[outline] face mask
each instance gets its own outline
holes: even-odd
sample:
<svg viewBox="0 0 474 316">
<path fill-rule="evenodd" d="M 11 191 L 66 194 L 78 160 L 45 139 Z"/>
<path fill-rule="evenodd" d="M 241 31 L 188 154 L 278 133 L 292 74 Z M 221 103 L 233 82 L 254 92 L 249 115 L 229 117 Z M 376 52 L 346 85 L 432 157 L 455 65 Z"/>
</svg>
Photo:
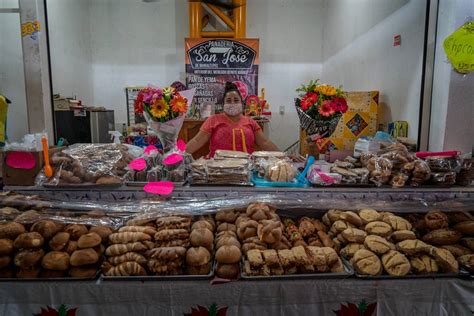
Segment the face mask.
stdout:
<svg viewBox="0 0 474 316">
<path fill-rule="evenodd" d="M 230 116 L 235 116 L 241 113 L 242 111 L 242 105 L 239 103 L 227 103 L 225 104 L 224 105 L 224 112 Z"/>
</svg>

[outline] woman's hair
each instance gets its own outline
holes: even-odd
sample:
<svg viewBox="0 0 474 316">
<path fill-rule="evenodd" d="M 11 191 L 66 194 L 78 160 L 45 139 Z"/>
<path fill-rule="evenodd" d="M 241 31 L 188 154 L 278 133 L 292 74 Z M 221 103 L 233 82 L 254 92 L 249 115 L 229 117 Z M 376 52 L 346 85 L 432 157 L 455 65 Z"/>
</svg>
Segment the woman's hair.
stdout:
<svg viewBox="0 0 474 316">
<path fill-rule="evenodd" d="M 237 92 L 239 96 L 243 103 L 243 99 L 241 94 L 239 90 L 235 84 L 231 82 L 227 82 L 225 83 L 224 100 L 227 94 L 227 93 L 232 92 Z"/>
</svg>

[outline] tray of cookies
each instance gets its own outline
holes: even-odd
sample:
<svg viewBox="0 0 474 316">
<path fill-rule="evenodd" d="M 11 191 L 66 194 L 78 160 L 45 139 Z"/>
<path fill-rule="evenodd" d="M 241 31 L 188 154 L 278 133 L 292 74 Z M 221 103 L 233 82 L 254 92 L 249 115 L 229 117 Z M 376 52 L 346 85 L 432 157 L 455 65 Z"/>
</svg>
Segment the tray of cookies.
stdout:
<svg viewBox="0 0 474 316">
<path fill-rule="evenodd" d="M 353 270 L 351 266 L 343 262 L 334 249 L 329 247 L 305 246 L 299 246 L 289 249 L 280 249 L 282 250 L 268 249 L 262 250 L 258 249 L 254 249 L 247 251 L 246 258 L 242 261 L 241 274 L 241 279 L 252 280 L 271 280 L 290 279 L 313 278 L 346 278 L 353 275 Z"/>
<path fill-rule="evenodd" d="M 107 259 L 102 266 L 103 273 L 101 279 L 105 281 L 142 280 L 203 280 L 211 278 L 214 274 L 213 251 L 215 223 L 213 217 L 206 217 L 192 224 L 193 216 L 183 216 L 167 215 L 156 218 L 136 219 L 129 220 L 126 226 L 121 227 L 118 232 L 109 236 L 110 245 L 105 252 Z"/>
</svg>

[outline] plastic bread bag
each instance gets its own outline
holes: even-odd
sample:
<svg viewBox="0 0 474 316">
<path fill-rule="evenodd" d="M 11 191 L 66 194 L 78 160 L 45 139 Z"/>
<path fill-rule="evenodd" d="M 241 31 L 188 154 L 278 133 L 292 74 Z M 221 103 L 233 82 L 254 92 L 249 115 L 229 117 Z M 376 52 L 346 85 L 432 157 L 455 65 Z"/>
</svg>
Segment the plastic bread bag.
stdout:
<svg viewBox="0 0 474 316">
<path fill-rule="evenodd" d="M 407 163 L 412 162 L 415 160 L 414 156 L 411 154 L 406 150 L 394 150 L 381 155 L 380 157 L 385 158 L 386 158 L 391 161 L 394 169 L 399 169 L 404 165 Z"/>
<path fill-rule="evenodd" d="M 135 158 L 128 151 L 128 147 L 120 144 L 76 144 L 52 155 L 51 160 L 51 164 L 55 172 L 54 177 L 45 181 L 44 176 L 37 179 L 41 184 L 56 185 L 121 185 L 123 176 L 127 173 L 126 166 Z"/>
<path fill-rule="evenodd" d="M 406 174 L 401 172 L 397 172 L 399 173 L 394 174 L 390 180 L 390 184 L 395 188 L 400 188 L 405 186 L 409 178 L 409 175 Z"/>
<path fill-rule="evenodd" d="M 458 172 L 461 170 L 462 162 L 461 158 L 459 156 L 453 157 L 447 157 L 434 156 L 430 157 L 426 157 L 426 161 L 433 172 Z"/>
<path fill-rule="evenodd" d="M 196 184 L 203 184 L 207 183 L 207 162 L 208 161 L 203 158 L 201 158 L 191 163 L 191 183 Z"/>
<path fill-rule="evenodd" d="M 434 184 L 452 185 L 456 183 L 456 173 L 454 172 L 439 172 L 435 173 L 431 173 L 430 182 Z"/>
<path fill-rule="evenodd" d="M 325 173 L 323 172 L 319 169 L 317 167 L 311 166 L 307 176 L 307 178 L 312 184 L 320 186 L 325 186 L 336 185 L 341 183 L 343 176 L 337 173 Z"/>
<path fill-rule="evenodd" d="M 431 174 L 431 170 L 427 163 L 423 160 L 418 159 L 414 161 L 414 166 L 411 179 L 410 180 L 410 185 L 415 187 L 421 185 L 430 179 Z"/>
<path fill-rule="evenodd" d="M 456 184 L 463 185 L 461 186 L 466 186 L 470 185 L 473 179 L 471 175 L 472 161 L 472 154 L 467 154 L 461 157 L 461 167 L 456 177 Z"/>
<path fill-rule="evenodd" d="M 360 156 L 360 161 L 363 167 L 367 167 L 368 161 L 372 158 L 377 157 L 377 154 L 372 152 L 367 152 L 365 153 L 361 153 Z"/>
<path fill-rule="evenodd" d="M 277 159 L 269 159 L 266 167 L 266 171 L 265 176 L 266 180 L 273 182 L 284 182 L 286 183 L 293 182 L 295 178 L 297 173 L 296 169 L 290 161 L 286 159 Z"/>
<path fill-rule="evenodd" d="M 377 186 L 382 186 L 383 184 L 387 184 L 390 180 L 392 173 L 392 169 L 393 165 L 389 159 L 380 157 L 378 158 L 374 158 L 369 159 L 367 164 L 367 168 L 370 172 L 370 176 L 369 180 Z"/>
<path fill-rule="evenodd" d="M 223 150 L 216 150 L 214 157 L 215 160 L 230 159 L 249 159 L 249 154 L 244 152 L 237 151 Z"/>
<path fill-rule="evenodd" d="M 207 164 L 207 173 L 208 183 L 213 184 L 227 184 L 250 185 L 251 167 L 249 160 L 245 159 L 228 159 L 226 160 L 210 160 Z"/>
</svg>

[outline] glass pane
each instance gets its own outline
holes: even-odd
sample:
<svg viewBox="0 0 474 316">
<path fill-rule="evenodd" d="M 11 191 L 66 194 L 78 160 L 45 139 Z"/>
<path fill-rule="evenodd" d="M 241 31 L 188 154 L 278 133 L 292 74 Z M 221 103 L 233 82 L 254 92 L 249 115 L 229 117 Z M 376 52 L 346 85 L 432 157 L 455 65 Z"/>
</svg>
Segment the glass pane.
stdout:
<svg viewBox="0 0 474 316">
<path fill-rule="evenodd" d="M 0 9 L 7 8 L 18 8 L 18 0 L 0 0 Z"/>
<path fill-rule="evenodd" d="M 11 100 L 7 118 L 7 137 L 11 140 L 18 141 L 28 132 L 28 128 L 26 106 L 26 99 L 23 60 L 21 37 L 20 19 L 18 13 L 0 13 L 0 93 Z"/>
</svg>

